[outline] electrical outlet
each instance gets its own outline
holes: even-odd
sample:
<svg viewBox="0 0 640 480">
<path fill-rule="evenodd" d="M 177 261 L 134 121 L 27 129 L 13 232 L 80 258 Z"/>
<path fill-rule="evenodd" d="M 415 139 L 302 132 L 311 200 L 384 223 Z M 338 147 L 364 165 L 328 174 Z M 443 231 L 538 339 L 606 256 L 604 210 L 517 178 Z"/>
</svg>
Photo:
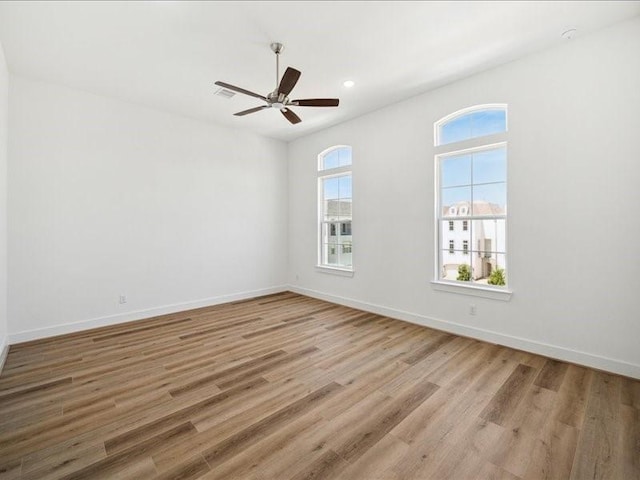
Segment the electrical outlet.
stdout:
<svg viewBox="0 0 640 480">
<path fill-rule="evenodd" d="M 470 304 L 469 309 L 469 314 L 473 316 L 474 315 L 476 315 L 476 305 L 474 304 Z"/>
<path fill-rule="evenodd" d="M 122 293 L 119 297 L 119 304 L 125 304 L 127 303 L 127 299 L 126 295 L 122 295 Z"/>
</svg>

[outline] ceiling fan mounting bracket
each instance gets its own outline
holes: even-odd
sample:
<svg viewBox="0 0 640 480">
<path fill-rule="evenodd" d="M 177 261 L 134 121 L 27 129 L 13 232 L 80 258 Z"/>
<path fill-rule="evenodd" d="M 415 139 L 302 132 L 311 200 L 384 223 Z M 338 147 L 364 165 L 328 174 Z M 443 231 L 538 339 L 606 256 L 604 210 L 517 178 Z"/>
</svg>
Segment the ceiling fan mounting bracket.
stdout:
<svg viewBox="0 0 640 480">
<path fill-rule="evenodd" d="M 277 55 L 278 55 L 284 50 L 284 46 L 282 43 L 274 42 L 270 44 L 271 50 Z"/>
</svg>

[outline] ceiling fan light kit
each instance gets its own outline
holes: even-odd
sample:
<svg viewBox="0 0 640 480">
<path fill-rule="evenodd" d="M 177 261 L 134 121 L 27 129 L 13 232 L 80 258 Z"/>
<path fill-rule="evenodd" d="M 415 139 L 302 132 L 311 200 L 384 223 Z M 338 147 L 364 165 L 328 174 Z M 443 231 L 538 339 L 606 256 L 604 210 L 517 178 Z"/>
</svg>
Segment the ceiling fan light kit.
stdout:
<svg viewBox="0 0 640 480">
<path fill-rule="evenodd" d="M 289 95 L 297 83 L 301 75 L 301 72 L 289 66 L 280 80 L 279 72 L 279 56 L 284 48 L 284 44 L 275 42 L 270 44 L 271 50 L 276 54 L 276 86 L 274 91 L 264 96 L 224 82 L 216 81 L 215 84 L 224 88 L 230 90 L 263 100 L 267 104 L 235 113 L 234 116 L 242 116 L 270 108 L 275 108 L 280 110 L 283 115 L 290 123 L 295 124 L 300 123 L 301 119 L 289 108 L 290 106 L 313 107 L 337 107 L 339 104 L 339 99 L 306 99 L 290 100 Z"/>
</svg>

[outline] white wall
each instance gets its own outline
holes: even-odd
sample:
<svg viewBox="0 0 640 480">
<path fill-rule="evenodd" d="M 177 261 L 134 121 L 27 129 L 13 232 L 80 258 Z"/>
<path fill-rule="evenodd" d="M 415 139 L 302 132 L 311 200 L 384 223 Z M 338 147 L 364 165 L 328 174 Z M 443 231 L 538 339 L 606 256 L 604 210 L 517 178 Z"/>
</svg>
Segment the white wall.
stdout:
<svg viewBox="0 0 640 480">
<path fill-rule="evenodd" d="M 9 197 L 9 331 L 12 342 L 266 293 L 281 290 L 286 283 L 287 243 L 287 151 L 285 143 L 188 119 L 70 89 L 12 76 L 10 88 Z M 118 306 L 119 294 L 127 295 L 128 303 Z"/>
<path fill-rule="evenodd" d="M 295 290 L 439 328 L 614 371 L 640 378 L 640 323 L 636 300 L 640 287 L 640 255 L 636 252 L 640 233 L 640 36 L 640 19 L 635 19 L 469 78 L 296 141 L 289 144 L 290 280 Z M 507 302 L 437 291 L 431 285 L 434 269 L 433 123 L 447 114 L 471 105 L 504 102 L 509 104 L 509 156 L 508 163 L 509 217 L 509 281 L 514 294 Z M 316 154 L 335 144 L 353 145 L 353 194 L 354 278 L 334 276 L 316 271 Z M 469 305 L 477 305 L 477 316 L 469 316 Z"/>
<path fill-rule="evenodd" d="M 8 139 L 8 99 L 9 75 L 2 45 L 0 43 L 0 371 L 1 371 L 5 356 L 5 348 L 7 344 L 7 230 L 7 161 Z"/>
</svg>

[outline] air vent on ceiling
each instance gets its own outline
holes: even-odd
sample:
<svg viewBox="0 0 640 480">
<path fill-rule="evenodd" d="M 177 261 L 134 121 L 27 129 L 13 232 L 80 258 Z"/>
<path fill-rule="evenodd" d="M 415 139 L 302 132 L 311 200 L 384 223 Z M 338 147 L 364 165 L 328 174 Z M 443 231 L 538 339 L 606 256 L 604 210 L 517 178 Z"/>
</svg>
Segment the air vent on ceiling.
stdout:
<svg viewBox="0 0 640 480">
<path fill-rule="evenodd" d="M 215 95 L 228 99 L 229 99 L 236 95 L 236 93 L 230 90 L 223 88 L 219 88 L 215 93 Z"/>
</svg>

